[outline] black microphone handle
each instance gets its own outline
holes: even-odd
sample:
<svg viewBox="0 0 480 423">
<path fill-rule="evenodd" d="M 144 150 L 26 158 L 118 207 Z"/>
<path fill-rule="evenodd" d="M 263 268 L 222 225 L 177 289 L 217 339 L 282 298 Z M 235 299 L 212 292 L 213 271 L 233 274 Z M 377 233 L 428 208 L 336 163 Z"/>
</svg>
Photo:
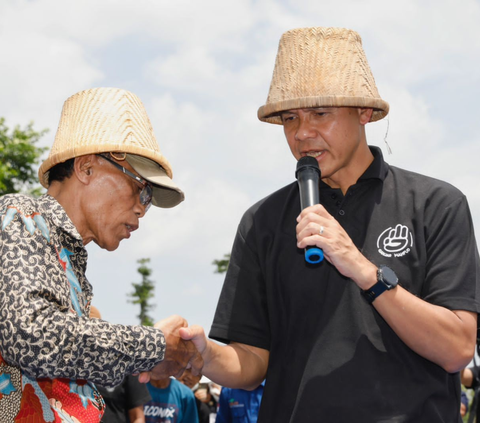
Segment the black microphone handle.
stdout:
<svg viewBox="0 0 480 423">
<path fill-rule="evenodd" d="M 302 210 L 306 208 L 320 203 L 319 194 L 319 176 L 318 172 L 311 168 L 304 168 L 298 173 L 298 177 L 300 196 L 300 204 Z"/>
<path fill-rule="evenodd" d="M 300 159 L 297 164 L 296 176 L 298 180 L 299 191 L 300 195 L 300 204 L 302 210 L 310 206 L 320 203 L 319 192 L 319 185 L 321 174 L 318 164 L 315 158 L 306 156 Z M 305 248 L 305 260 L 310 263 L 315 264 L 320 262 L 324 259 L 323 251 L 319 248 L 315 246 Z"/>
</svg>

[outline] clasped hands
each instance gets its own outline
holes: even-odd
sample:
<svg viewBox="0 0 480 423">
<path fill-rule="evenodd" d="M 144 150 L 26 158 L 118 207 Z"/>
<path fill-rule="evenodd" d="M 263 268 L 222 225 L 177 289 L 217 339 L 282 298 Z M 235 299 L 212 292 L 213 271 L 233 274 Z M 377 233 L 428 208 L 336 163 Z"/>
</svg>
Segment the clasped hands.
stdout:
<svg viewBox="0 0 480 423">
<path fill-rule="evenodd" d="M 191 369 L 192 375 L 199 375 L 203 367 L 203 360 L 194 343 L 190 340 L 182 339 L 180 332 L 181 328 L 188 328 L 188 323 L 182 316 L 174 315 L 155 323 L 154 327 L 161 330 L 164 335 L 166 343 L 166 349 L 164 359 L 159 363 L 149 372 L 142 372 L 139 376 L 139 381 L 145 383 L 152 379 L 156 380 L 163 379 L 173 376 L 177 378 L 181 376 L 186 369 Z"/>
</svg>

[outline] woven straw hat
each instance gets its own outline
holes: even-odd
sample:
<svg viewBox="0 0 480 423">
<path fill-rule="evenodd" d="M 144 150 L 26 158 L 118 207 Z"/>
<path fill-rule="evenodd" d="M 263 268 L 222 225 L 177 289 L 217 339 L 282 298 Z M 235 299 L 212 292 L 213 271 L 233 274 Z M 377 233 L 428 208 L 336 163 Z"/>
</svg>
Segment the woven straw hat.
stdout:
<svg viewBox="0 0 480 423">
<path fill-rule="evenodd" d="M 312 27 L 295 29 L 285 32 L 280 39 L 271 85 L 266 104 L 258 109 L 258 118 L 263 121 L 278 124 L 282 124 L 279 112 L 299 108 L 322 107 L 362 107 L 374 109 L 371 121 L 380 120 L 388 114 L 389 104 L 381 99 L 363 49 L 361 38 L 355 31 L 339 28 Z"/>
<path fill-rule="evenodd" d="M 154 134 L 150 120 L 142 103 L 136 95 L 123 89 L 113 88 L 94 88 L 77 93 L 66 100 L 63 107 L 59 125 L 54 142 L 48 157 L 39 168 L 39 178 L 42 185 L 48 189 L 48 178 L 49 170 L 57 164 L 82 155 L 97 154 L 108 152 L 118 152 L 127 153 L 127 160 L 140 175 L 154 184 L 152 204 L 159 207 L 172 207 L 184 200 L 184 193 L 172 182 L 172 170 L 168 161 L 162 154 Z M 138 160 L 139 156 L 149 160 Z"/>
</svg>

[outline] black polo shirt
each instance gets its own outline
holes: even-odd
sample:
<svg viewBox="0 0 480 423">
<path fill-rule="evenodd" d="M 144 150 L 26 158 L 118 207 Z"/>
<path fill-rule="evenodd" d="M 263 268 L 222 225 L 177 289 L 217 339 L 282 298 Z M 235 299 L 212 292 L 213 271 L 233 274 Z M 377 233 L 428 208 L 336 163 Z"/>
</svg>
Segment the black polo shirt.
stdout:
<svg viewBox="0 0 480 423">
<path fill-rule="evenodd" d="M 226 278 L 209 337 L 225 342 L 234 341 L 270 350 L 270 358 L 259 422 L 356 422 L 460 422 L 460 386 L 458 374 L 449 374 L 435 364 L 419 356 L 403 343 L 371 305 L 367 304 L 354 282 L 343 276 L 325 260 L 317 265 L 306 264 L 303 251 L 296 247 L 296 218 L 300 212 L 298 185 L 294 182 L 254 205 L 244 215 L 238 229 Z M 364 255 L 376 265 L 386 264 L 396 272 L 403 287 L 426 301 L 451 309 L 461 309 L 478 312 L 480 308 L 477 293 L 480 287 L 478 256 L 468 204 L 463 194 L 447 183 L 390 166 L 384 162 L 379 148 L 371 147 L 375 157 L 370 167 L 345 195 L 321 183 L 320 199 L 327 209 L 340 223 Z"/>
</svg>

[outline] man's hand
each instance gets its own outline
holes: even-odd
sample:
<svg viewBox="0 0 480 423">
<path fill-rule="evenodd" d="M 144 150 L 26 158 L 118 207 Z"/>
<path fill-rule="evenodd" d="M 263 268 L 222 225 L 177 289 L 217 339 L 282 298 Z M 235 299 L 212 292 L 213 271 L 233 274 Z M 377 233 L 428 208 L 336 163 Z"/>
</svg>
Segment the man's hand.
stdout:
<svg viewBox="0 0 480 423">
<path fill-rule="evenodd" d="M 188 326 L 187 320 L 177 315 L 173 315 L 156 323 L 154 327 L 161 330 L 165 336 L 166 344 L 166 350 L 164 360 L 155 366 L 150 372 L 140 374 L 139 380 L 144 383 L 151 379 L 164 379 L 173 376 L 178 378 L 183 374 L 186 368 L 190 368 L 193 375 L 199 375 L 203 366 L 203 360 L 200 354 L 197 350 L 193 342 L 182 339 L 179 334 L 179 329 Z"/>
<path fill-rule="evenodd" d="M 188 340 L 192 342 L 195 346 L 199 353 L 204 357 L 205 356 L 209 341 L 202 327 L 197 325 L 193 325 L 185 329 L 183 328 L 179 330 L 180 335 L 184 340 Z"/>
<path fill-rule="evenodd" d="M 376 266 L 364 257 L 355 245 L 347 233 L 334 217 L 330 215 L 322 205 L 315 205 L 304 209 L 297 218 L 297 244 L 298 248 L 304 248 L 314 245 L 322 249 L 326 260 L 332 264 L 341 274 L 352 279 L 361 289 L 366 289 L 371 287 L 376 281 Z"/>
<path fill-rule="evenodd" d="M 261 348 L 235 342 L 231 342 L 227 345 L 221 345 L 213 341 L 208 339 L 202 327 L 197 325 L 193 325 L 187 328 L 183 327 L 179 330 L 181 337 L 185 340 L 189 340 L 194 343 L 197 349 L 202 356 L 204 361 L 204 365 L 202 373 L 211 380 L 222 386 L 251 390 L 255 389 L 262 381 L 266 375 L 269 359 L 269 351 Z"/>
</svg>

